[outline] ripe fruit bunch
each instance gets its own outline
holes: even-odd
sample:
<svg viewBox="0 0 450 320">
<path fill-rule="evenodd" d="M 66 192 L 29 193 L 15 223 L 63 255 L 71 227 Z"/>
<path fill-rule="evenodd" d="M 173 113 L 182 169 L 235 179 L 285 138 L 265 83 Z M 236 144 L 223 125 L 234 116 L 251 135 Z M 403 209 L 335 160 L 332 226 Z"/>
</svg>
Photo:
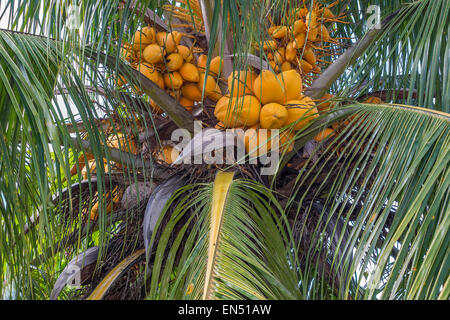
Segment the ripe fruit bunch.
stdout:
<svg viewBox="0 0 450 320">
<path fill-rule="evenodd" d="M 136 31 L 134 36 L 133 45 L 124 45 L 122 48 L 122 57 L 131 63 L 133 67 L 155 83 L 161 88 L 165 90 L 179 102 L 186 110 L 191 111 L 194 105 L 198 102 L 202 100 L 202 91 L 205 83 L 205 90 L 204 95 L 214 101 L 217 101 L 222 95 L 221 91 L 217 83 L 217 80 L 223 67 L 223 62 L 220 57 L 216 57 L 211 60 L 209 68 L 208 76 L 205 75 L 206 69 L 207 55 L 200 55 L 195 62 L 194 53 L 199 52 L 198 48 L 193 47 L 189 48 L 180 44 L 183 34 L 177 31 L 167 32 L 156 32 L 153 27 L 148 26 Z M 161 109 L 154 101 L 150 101 L 150 105 L 155 112 L 159 114 L 164 113 Z M 118 85 L 123 85 L 125 81 L 123 77 L 118 79 Z M 140 93 L 140 89 L 136 88 L 136 92 Z"/>
<path fill-rule="evenodd" d="M 269 151 L 271 145 L 266 141 L 270 139 L 269 132 L 260 129 L 278 129 L 285 128 L 280 137 L 280 142 L 287 141 L 287 137 L 292 136 L 294 131 L 298 131 L 307 125 L 310 121 L 318 116 L 318 112 L 313 100 L 302 94 L 303 87 L 301 75 L 295 70 L 289 70 L 276 74 L 269 70 L 264 70 L 258 75 L 252 70 L 238 70 L 231 73 L 228 79 L 228 94 L 219 99 L 215 107 L 214 114 L 219 122 L 215 128 L 241 128 L 246 131 L 245 143 L 248 152 L 253 149 L 249 147 L 252 141 L 258 145 L 266 144 Z M 283 147 L 289 151 L 293 149 L 291 145 Z"/>
<path fill-rule="evenodd" d="M 272 24 L 268 31 L 270 38 L 264 42 L 263 47 L 264 52 L 272 69 L 277 72 L 295 69 L 302 75 L 305 82 L 309 82 L 313 78 L 311 73 L 316 74 L 321 73 L 321 65 L 328 63 L 320 58 L 324 56 L 330 55 L 329 49 L 331 43 L 338 45 L 339 44 L 330 34 L 330 24 L 334 22 L 340 22 L 343 16 L 337 17 L 329 9 L 339 1 L 327 7 L 323 7 L 315 2 L 314 6 L 310 9 L 305 7 L 288 9 L 285 16 L 279 24 Z"/>
</svg>

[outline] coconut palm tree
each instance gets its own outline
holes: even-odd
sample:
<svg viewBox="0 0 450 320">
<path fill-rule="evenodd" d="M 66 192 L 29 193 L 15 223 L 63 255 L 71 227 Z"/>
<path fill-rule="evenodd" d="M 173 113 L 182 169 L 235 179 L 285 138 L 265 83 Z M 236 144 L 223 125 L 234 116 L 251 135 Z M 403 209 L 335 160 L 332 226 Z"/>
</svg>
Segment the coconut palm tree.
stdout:
<svg viewBox="0 0 450 320">
<path fill-rule="evenodd" d="M 73 1 L 8 1 L 0 7 L 0 212 L 0 291 L 4 299 L 443 299 L 449 299 L 450 149 L 450 91 L 449 62 L 450 3 L 445 0 L 374 0 L 369 7 L 366 1 L 285 0 Z M 303 42 L 293 51 L 297 61 L 287 64 L 301 73 L 304 98 L 309 97 L 321 112 L 309 118 L 307 113 L 290 126 L 284 124 L 280 136 L 266 137 L 263 144 L 271 144 L 271 155 L 281 153 L 274 170 L 264 174 L 267 163 L 249 160 L 262 144 L 229 162 L 219 163 L 224 146 L 233 146 L 240 136 L 234 131 L 212 130 L 217 122 L 213 110 L 218 100 L 207 92 L 209 73 L 214 75 L 213 58 L 220 56 L 219 97 L 231 91 L 227 77 L 235 71 L 280 73 L 282 67 L 275 62 L 277 51 L 267 44 L 280 43 L 277 33 L 285 26 L 287 40 L 298 19 L 305 25 Z M 180 43 L 190 49 L 185 59 L 204 60 L 200 100 L 186 109 L 177 94 L 159 81 L 143 71 L 135 55 L 143 55 L 145 26 L 162 34 L 165 55 L 171 51 L 165 33 L 184 35 Z M 192 138 L 186 145 L 174 147 L 173 132 Z M 318 57 L 307 71 L 308 52 L 311 48 Z M 180 152 L 175 162 L 168 161 L 175 149 Z M 167 54 L 160 68 L 169 68 Z M 301 120 L 304 124 L 299 130 L 291 131 Z M 236 102 L 228 112 L 240 109 Z"/>
</svg>

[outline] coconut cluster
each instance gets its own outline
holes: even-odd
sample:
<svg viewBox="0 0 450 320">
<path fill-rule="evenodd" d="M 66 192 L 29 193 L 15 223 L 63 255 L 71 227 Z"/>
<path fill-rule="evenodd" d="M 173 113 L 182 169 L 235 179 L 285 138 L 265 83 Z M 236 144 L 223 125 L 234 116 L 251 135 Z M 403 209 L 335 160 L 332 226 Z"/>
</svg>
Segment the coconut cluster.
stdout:
<svg viewBox="0 0 450 320">
<path fill-rule="evenodd" d="M 273 24 L 268 30 L 269 38 L 263 42 L 263 50 L 268 59 L 270 65 L 275 72 L 294 69 L 298 70 L 303 77 L 311 73 L 318 74 L 322 72 L 319 64 L 321 56 L 325 55 L 330 43 L 338 43 L 331 36 L 329 30 L 330 23 L 339 21 L 329 8 L 315 4 L 311 11 L 306 8 L 294 8 L 289 10 L 286 16 L 280 24 Z M 255 46 L 260 49 L 258 45 Z"/>
<path fill-rule="evenodd" d="M 258 75 L 252 70 L 238 70 L 231 73 L 228 78 L 228 94 L 219 99 L 215 107 L 214 114 L 218 121 L 216 128 L 242 128 L 245 132 L 245 144 L 248 152 L 254 149 L 249 146 L 264 144 L 270 151 L 270 129 L 276 129 L 287 128 L 281 135 L 280 140 L 282 142 L 292 136 L 294 131 L 298 131 L 307 125 L 310 121 L 318 116 L 317 108 L 313 100 L 302 94 L 303 88 L 301 75 L 295 70 L 291 69 L 277 74 L 270 70 L 264 70 Z M 292 145 L 284 146 L 283 151 L 292 149 Z"/>
<path fill-rule="evenodd" d="M 263 41 L 262 49 L 257 42 L 255 46 L 268 60 L 271 70 L 264 70 L 258 76 L 253 69 L 234 71 L 228 78 L 228 93 L 217 102 L 214 113 L 218 121 L 217 128 L 242 128 L 246 131 L 245 143 L 249 152 L 249 142 L 254 141 L 259 145 L 261 140 L 268 145 L 266 149 L 270 149 L 270 136 L 265 139 L 261 138 L 260 129 L 279 129 L 284 128 L 280 141 L 286 140 L 296 131 L 300 130 L 321 113 L 325 112 L 332 106 L 328 101 L 331 95 L 326 95 L 324 100 L 318 102 L 319 106 L 311 99 L 303 94 L 303 85 L 309 82 L 311 73 L 321 73 L 320 58 L 327 50 L 327 43 L 337 43 L 330 35 L 328 28 L 330 23 L 340 21 L 331 11 L 329 7 L 322 7 L 316 4 L 309 10 L 305 8 L 299 8 L 289 9 L 286 16 L 280 24 L 274 24 L 268 29 L 269 39 Z M 321 132 L 315 137 L 315 141 L 322 141 L 331 135 L 333 130 L 328 128 Z M 253 139 L 248 138 L 249 129 L 252 133 Z M 289 151 L 293 148 L 290 145 L 284 147 Z"/>
<path fill-rule="evenodd" d="M 216 102 L 222 95 L 219 87 L 217 81 L 223 67 L 223 62 L 220 57 L 213 58 L 210 63 L 207 77 L 206 72 L 207 55 L 200 55 L 196 61 L 193 53 L 195 48 L 193 47 L 189 48 L 180 44 L 183 37 L 182 33 L 177 31 L 167 32 L 156 32 L 153 27 L 148 26 L 136 31 L 133 41 L 133 45 L 124 44 L 121 49 L 121 56 L 126 60 L 130 62 L 133 67 L 155 83 L 161 88 L 165 90 L 179 102 L 186 110 L 191 111 L 196 104 L 202 100 L 202 91 L 205 83 L 205 96 Z M 151 99 L 150 104 L 153 110 L 159 114 L 163 113 L 162 109 Z M 119 87 L 125 83 L 124 77 L 119 77 L 118 82 Z M 137 92 L 140 92 L 137 87 Z"/>
</svg>

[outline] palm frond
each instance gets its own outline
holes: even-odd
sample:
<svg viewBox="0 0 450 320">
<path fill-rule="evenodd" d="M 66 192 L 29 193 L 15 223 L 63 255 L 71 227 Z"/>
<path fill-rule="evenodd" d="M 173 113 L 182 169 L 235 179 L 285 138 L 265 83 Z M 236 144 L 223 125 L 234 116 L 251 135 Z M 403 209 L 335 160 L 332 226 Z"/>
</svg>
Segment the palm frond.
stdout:
<svg viewBox="0 0 450 320">
<path fill-rule="evenodd" d="M 295 217 L 298 233 L 296 237 L 299 245 L 301 259 L 308 268 L 316 269 L 325 263 L 330 263 L 340 298 L 383 298 L 432 299 L 437 298 L 448 276 L 442 267 L 448 262 L 448 200 L 450 193 L 449 167 L 450 155 L 449 143 L 450 135 L 450 115 L 419 108 L 400 105 L 363 105 L 347 106 L 353 110 L 344 127 L 320 153 L 315 161 L 310 160 L 304 165 L 295 181 L 286 211 Z M 328 277 L 327 270 L 322 270 L 322 277 Z M 316 202 L 322 207 L 319 211 Z"/>
<path fill-rule="evenodd" d="M 348 7 L 342 8 L 346 13 L 350 24 L 336 25 L 336 32 L 343 37 L 355 36 L 348 44 L 354 43 L 363 36 L 370 26 L 371 13 L 366 12 L 369 6 L 376 6 L 380 11 L 382 18 L 396 13 L 392 20 L 383 27 L 381 37 L 368 48 L 365 54 L 360 57 L 342 74 L 337 82 L 333 85 L 332 90 L 342 96 L 355 98 L 376 92 L 386 93 L 386 101 L 388 102 L 419 106 L 423 106 L 448 113 L 450 102 L 450 89 L 448 77 L 448 67 L 446 62 L 449 58 L 448 36 L 450 29 L 449 21 L 450 7 L 448 1 L 442 0 L 435 1 L 431 0 L 413 1 L 406 2 L 378 0 L 369 2 L 363 1 L 351 1 L 346 3 Z"/>
<path fill-rule="evenodd" d="M 186 192 L 180 192 L 174 199 L 179 199 L 171 215 L 171 221 L 164 227 L 155 255 L 149 298 L 205 299 L 274 299 L 278 298 L 295 299 L 301 296 L 297 288 L 297 273 L 292 267 L 292 259 L 290 253 L 291 238 L 287 228 L 287 221 L 277 215 L 282 211 L 274 196 L 261 185 L 247 180 L 231 180 L 234 173 L 218 173 L 214 183 L 198 186 L 187 197 Z M 172 233 L 178 221 L 183 221 L 169 251 L 169 259 L 163 263 L 162 251 L 166 250 L 167 242 L 163 241 L 165 234 Z M 198 214 L 182 219 L 190 210 L 194 210 Z M 169 284 L 167 276 L 175 273 L 175 279 Z M 191 231 L 186 233 L 188 226 Z M 180 245 L 184 241 L 184 247 Z"/>
<path fill-rule="evenodd" d="M 114 283 L 117 278 L 120 277 L 123 271 L 134 263 L 145 253 L 145 249 L 141 249 L 136 251 L 132 254 L 123 260 L 115 267 L 111 271 L 94 290 L 91 294 L 86 300 L 100 300 L 104 297 L 108 290 Z"/>
</svg>

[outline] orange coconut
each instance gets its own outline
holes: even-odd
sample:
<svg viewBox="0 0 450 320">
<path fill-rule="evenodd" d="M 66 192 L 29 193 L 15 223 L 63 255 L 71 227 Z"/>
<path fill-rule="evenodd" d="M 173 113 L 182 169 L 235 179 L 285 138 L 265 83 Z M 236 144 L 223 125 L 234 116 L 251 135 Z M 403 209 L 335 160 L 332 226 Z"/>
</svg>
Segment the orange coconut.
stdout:
<svg viewBox="0 0 450 320">
<path fill-rule="evenodd" d="M 276 39 L 280 39 L 285 37 L 286 36 L 288 31 L 286 26 L 275 26 L 274 31 L 273 29 L 272 37 Z"/>
<path fill-rule="evenodd" d="M 177 45 L 176 52 L 177 50 L 177 53 L 181 54 L 181 55 L 186 62 L 192 62 L 193 58 L 193 56 L 191 50 L 187 47 L 183 45 Z"/>
<path fill-rule="evenodd" d="M 296 35 L 300 33 L 306 33 L 307 29 L 306 25 L 302 19 L 299 19 L 294 22 L 293 30 L 293 34 Z"/>
<path fill-rule="evenodd" d="M 281 73 L 277 75 L 278 79 L 282 82 L 285 88 L 285 92 L 284 96 L 283 101 L 284 102 L 297 99 L 300 95 L 303 89 L 302 84 L 302 79 L 299 73 L 295 70 L 288 70 Z"/>
<path fill-rule="evenodd" d="M 314 67 L 308 62 L 302 59 L 300 61 L 301 68 L 303 72 L 303 73 L 307 74 L 311 72 L 312 71 Z"/>
<path fill-rule="evenodd" d="M 161 62 L 165 54 L 164 49 L 158 45 L 156 44 L 151 44 L 146 47 L 145 48 L 142 54 L 143 57 L 145 61 L 149 63 L 154 64 Z"/>
<path fill-rule="evenodd" d="M 215 87 L 215 89 L 211 92 L 208 93 L 207 96 L 210 99 L 216 102 L 222 97 L 222 94 L 219 86 L 216 82 Z"/>
<path fill-rule="evenodd" d="M 194 105 L 194 101 L 187 98 L 183 96 L 181 96 L 179 100 L 179 102 L 186 110 L 191 111 L 192 111 Z"/>
<path fill-rule="evenodd" d="M 198 87 L 202 92 L 204 84 L 205 86 L 205 95 L 211 94 L 216 88 L 216 82 L 213 77 L 214 76 L 208 75 L 207 78 L 205 73 L 201 73 L 200 75 L 200 79 L 198 83 Z M 206 79 L 206 85 L 205 82 L 205 77 Z"/>
<path fill-rule="evenodd" d="M 287 45 L 285 51 L 285 59 L 288 61 L 293 61 L 295 58 L 297 54 L 297 51 L 295 47 L 294 49 L 294 41 L 290 41 Z"/>
<path fill-rule="evenodd" d="M 147 45 L 155 43 L 155 32 L 154 28 L 150 27 L 145 27 L 141 29 L 143 30 L 136 31 L 134 35 L 133 48 L 135 50 L 143 50 Z"/>
<path fill-rule="evenodd" d="M 179 70 L 183 65 L 184 61 L 182 56 L 178 53 L 170 53 L 166 59 L 166 62 L 167 70 L 170 72 Z"/>
<path fill-rule="evenodd" d="M 282 82 L 279 80 L 275 74 L 268 70 L 263 70 L 259 76 L 254 80 L 253 87 L 253 92 L 255 96 L 259 99 L 262 104 L 266 104 L 272 102 L 276 102 L 281 103 L 284 98 L 285 89 Z"/>
<path fill-rule="evenodd" d="M 177 90 L 181 88 L 183 84 L 183 79 L 180 74 L 181 73 L 174 71 L 176 72 L 164 74 L 163 79 L 164 77 L 164 82 L 166 87 L 173 90 Z"/>
<path fill-rule="evenodd" d="M 248 95 L 243 96 L 231 98 L 231 102 L 229 97 L 223 97 L 217 102 L 214 113 L 217 119 L 223 123 L 227 127 L 234 128 L 244 126 L 251 126 L 256 124 L 259 120 L 261 105 L 258 100 L 254 96 Z"/>
<path fill-rule="evenodd" d="M 277 129 L 282 127 L 286 120 L 288 115 L 287 109 L 283 105 L 276 103 L 268 103 L 261 108 L 260 117 L 260 124 L 261 128 L 268 129 Z"/>
<path fill-rule="evenodd" d="M 155 67 L 147 63 L 142 63 L 138 65 L 136 69 L 142 73 L 142 74 L 155 83 L 164 90 L 164 81 L 160 73 L 156 69 Z"/>
<path fill-rule="evenodd" d="M 248 94 L 252 94 L 253 83 L 256 77 L 252 71 L 240 70 L 235 70 L 229 75 L 228 80 L 228 88 L 230 92 L 231 96 L 235 97 L 236 96 L 242 96 Z"/>
<path fill-rule="evenodd" d="M 309 123 L 314 118 L 318 117 L 318 112 L 315 104 L 312 99 L 306 96 L 301 96 L 298 100 L 294 100 L 288 101 L 285 105 L 288 112 L 288 116 L 285 123 L 282 125 L 285 126 L 295 124 L 293 128 L 296 131 L 301 129 Z"/>
<path fill-rule="evenodd" d="M 186 83 L 182 86 L 181 91 L 183 96 L 191 100 L 196 101 L 201 101 L 202 96 L 202 92 L 201 91 L 198 87 L 196 83 Z"/>
<path fill-rule="evenodd" d="M 307 48 L 303 53 L 303 59 L 307 61 L 309 64 L 314 65 L 315 65 L 317 60 L 313 51 L 312 48 Z"/>
<path fill-rule="evenodd" d="M 191 63 L 188 63 L 188 62 L 183 64 L 179 70 L 179 72 L 183 79 L 190 82 L 198 82 L 200 79 L 200 75 L 199 71 L 196 66 Z"/>
</svg>

